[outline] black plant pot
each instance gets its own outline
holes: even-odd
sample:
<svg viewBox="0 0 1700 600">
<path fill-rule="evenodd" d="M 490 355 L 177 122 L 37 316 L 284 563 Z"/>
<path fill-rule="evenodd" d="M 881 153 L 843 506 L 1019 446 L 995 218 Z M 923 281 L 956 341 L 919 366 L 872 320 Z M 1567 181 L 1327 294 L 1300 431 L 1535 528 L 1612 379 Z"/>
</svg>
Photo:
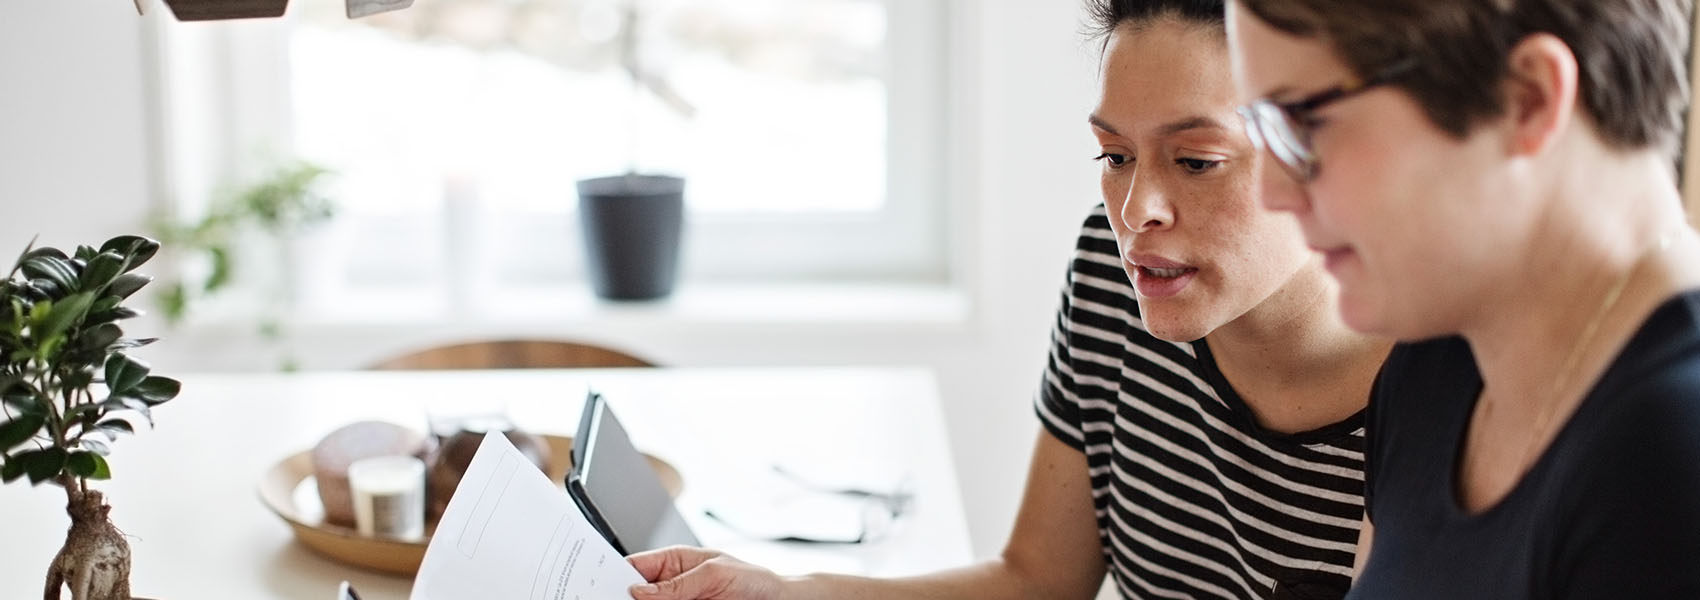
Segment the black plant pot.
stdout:
<svg viewBox="0 0 1700 600">
<path fill-rule="evenodd" d="M 286 11 L 288 0 L 164 0 L 179 21 L 199 21 L 279 17 Z"/>
<path fill-rule="evenodd" d="M 598 297 L 616 300 L 642 300 L 662 298 L 671 293 L 676 277 L 684 217 L 683 200 L 684 180 L 678 177 L 634 174 L 582 180 L 578 182 L 579 210 L 591 282 Z"/>
</svg>

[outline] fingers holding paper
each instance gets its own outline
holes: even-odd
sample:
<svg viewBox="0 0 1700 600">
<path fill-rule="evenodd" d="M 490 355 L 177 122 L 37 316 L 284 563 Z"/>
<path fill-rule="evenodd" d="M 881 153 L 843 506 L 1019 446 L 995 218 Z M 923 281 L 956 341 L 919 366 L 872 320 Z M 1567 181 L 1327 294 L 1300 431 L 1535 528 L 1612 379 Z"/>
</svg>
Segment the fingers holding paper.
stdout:
<svg viewBox="0 0 1700 600">
<path fill-rule="evenodd" d="M 765 568 L 749 564 L 720 552 L 701 548 L 675 546 L 654 551 L 639 553 L 627 557 L 628 562 L 650 583 L 632 586 L 632 597 L 637 600 L 777 600 L 782 582 L 778 576 Z"/>
<path fill-rule="evenodd" d="M 627 557 L 628 562 L 649 582 L 673 578 L 711 559 L 726 555 L 717 551 L 686 546 L 674 546 L 666 548 L 633 554 Z"/>
</svg>

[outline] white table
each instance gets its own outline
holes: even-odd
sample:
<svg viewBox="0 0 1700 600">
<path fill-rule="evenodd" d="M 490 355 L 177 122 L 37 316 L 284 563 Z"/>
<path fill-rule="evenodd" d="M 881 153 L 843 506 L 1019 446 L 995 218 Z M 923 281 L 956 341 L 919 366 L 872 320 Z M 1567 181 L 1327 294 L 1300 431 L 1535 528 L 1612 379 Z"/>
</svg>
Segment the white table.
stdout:
<svg viewBox="0 0 1700 600">
<path fill-rule="evenodd" d="M 350 579 L 367 599 L 405 599 L 412 581 L 346 567 L 322 558 L 295 542 L 288 528 L 262 505 L 255 490 L 260 475 L 281 457 L 308 448 L 334 427 L 359 419 L 379 419 L 424 427 L 425 411 L 505 410 L 521 427 L 540 433 L 573 434 L 587 384 L 604 393 L 639 448 L 677 466 L 686 482 L 680 505 L 704 543 L 785 573 L 824 571 L 901 576 L 964 564 L 971 559 L 968 534 L 933 376 L 925 370 L 892 368 L 765 368 L 757 369 L 672 369 L 185 375 L 182 396 L 156 410 L 157 429 L 117 441 L 110 462 L 115 478 L 95 486 L 107 492 L 115 524 L 132 537 L 134 592 L 167 600 L 218 598 L 330 599 L 339 580 Z M 701 506 L 738 499 L 742 477 L 776 462 L 821 482 L 878 485 L 908 473 L 917 499 L 891 534 L 876 542 L 853 545 L 802 545 L 750 540 L 701 515 Z M 17 482 L 0 487 L 0 598 L 38 597 L 49 560 L 61 545 L 68 522 L 62 489 Z"/>
</svg>

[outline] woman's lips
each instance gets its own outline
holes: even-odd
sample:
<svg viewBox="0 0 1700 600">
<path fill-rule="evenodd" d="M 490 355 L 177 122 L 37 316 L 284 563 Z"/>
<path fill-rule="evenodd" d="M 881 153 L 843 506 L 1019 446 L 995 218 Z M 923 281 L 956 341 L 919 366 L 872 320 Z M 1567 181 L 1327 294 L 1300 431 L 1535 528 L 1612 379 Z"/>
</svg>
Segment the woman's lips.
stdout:
<svg viewBox="0 0 1700 600">
<path fill-rule="evenodd" d="M 1180 293 L 1195 277 L 1198 269 L 1179 262 L 1155 256 L 1137 256 L 1132 258 L 1134 285 L 1140 296 L 1148 298 L 1166 298 Z"/>
<path fill-rule="evenodd" d="M 1339 268 L 1343 263 L 1355 254 L 1349 246 L 1344 246 L 1326 250 L 1316 250 L 1323 255 L 1325 269 L 1337 277 L 1339 274 Z"/>
</svg>

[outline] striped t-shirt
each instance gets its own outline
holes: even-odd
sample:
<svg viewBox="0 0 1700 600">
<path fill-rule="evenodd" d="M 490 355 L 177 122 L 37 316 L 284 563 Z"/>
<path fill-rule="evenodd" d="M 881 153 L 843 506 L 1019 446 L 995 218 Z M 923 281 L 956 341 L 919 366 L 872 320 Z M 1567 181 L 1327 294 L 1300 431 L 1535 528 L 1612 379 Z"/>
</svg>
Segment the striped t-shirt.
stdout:
<svg viewBox="0 0 1700 600">
<path fill-rule="evenodd" d="M 1035 404 L 1041 421 L 1054 436 L 1086 454 L 1103 551 L 1116 584 L 1124 598 L 1340 598 L 1347 590 L 1362 513 L 1364 439 L 1361 414 L 1309 433 L 1283 434 L 1263 430 L 1218 370 L 1205 342 L 1176 343 L 1159 340 L 1145 331 L 1102 204 L 1084 223 L 1062 298 L 1047 368 Z"/>
</svg>

